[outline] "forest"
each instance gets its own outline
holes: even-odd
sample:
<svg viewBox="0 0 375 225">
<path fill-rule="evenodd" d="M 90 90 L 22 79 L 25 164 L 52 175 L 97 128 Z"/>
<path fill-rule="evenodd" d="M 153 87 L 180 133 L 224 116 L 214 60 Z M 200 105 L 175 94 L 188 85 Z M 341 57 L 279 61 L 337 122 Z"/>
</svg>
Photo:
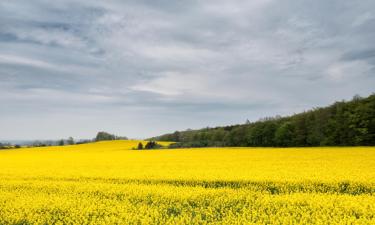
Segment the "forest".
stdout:
<svg viewBox="0 0 375 225">
<path fill-rule="evenodd" d="M 358 96 L 354 96 L 352 100 L 336 102 L 328 107 L 316 108 L 300 113 L 285 117 L 275 117 L 263 119 L 256 122 L 250 122 L 248 121 L 244 124 L 195 130 L 179 131 L 152 138 L 149 140 L 177 142 L 169 147 L 171 148 L 186 147 L 234 146 L 243 147 L 257 146 L 262 147 L 287 147 L 322 146 L 375 146 L 375 93 L 365 98 Z"/>
</svg>

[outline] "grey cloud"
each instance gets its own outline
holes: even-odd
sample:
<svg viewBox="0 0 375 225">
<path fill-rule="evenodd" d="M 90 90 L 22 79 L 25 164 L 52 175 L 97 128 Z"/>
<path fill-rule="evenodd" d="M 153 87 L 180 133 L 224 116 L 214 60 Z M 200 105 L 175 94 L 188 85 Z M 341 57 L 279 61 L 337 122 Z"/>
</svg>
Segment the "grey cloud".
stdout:
<svg viewBox="0 0 375 225">
<path fill-rule="evenodd" d="M 375 57 L 375 49 L 366 49 L 366 50 L 350 52 L 344 54 L 341 59 L 345 61 L 348 60 L 348 61 L 355 60 L 371 60 L 373 61 Z"/>
<path fill-rule="evenodd" d="M 86 137 L 96 131 L 105 129 L 129 136 L 146 137 L 177 129 L 194 128 L 243 122 L 247 118 L 253 120 L 262 117 L 280 114 L 286 115 L 316 106 L 323 106 L 337 100 L 351 98 L 354 94 L 367 95 L 374 91 L 374 45 L 375 2 L 370 0 L 360 1 L 339 0 L 329 1 L 260 0 L 254 1 L 198 1 L 134 0 L 88 1 L 58 0 L 51 4 L 48 0 L 22 1 L 0 1 L 0 104 L 10 106 L 0 111 L 0 124 L 8 132 L 0 131 L 0 139 L 24 138 L 28 130 L 33 138 L 55 138 L 67 135 Z M 12 123 L 24 122 L 26 131 L 21 133 Z M 150 123 L 156 125 L 151 129 L 142 129 Z M 40 130 L 31 132 L 42 123 Z M 46 124 L 55 124 L 50 130 Z M 164 119 L 171 122 L 163 125 Z"/>
</svg>

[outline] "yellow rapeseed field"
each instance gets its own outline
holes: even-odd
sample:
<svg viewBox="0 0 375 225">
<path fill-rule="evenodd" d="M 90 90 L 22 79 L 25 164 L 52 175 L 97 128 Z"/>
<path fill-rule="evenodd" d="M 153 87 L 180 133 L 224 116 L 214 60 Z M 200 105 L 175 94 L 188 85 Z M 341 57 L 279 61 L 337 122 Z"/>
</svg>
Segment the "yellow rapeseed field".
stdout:
<svg viewBox="0 0 375 225">
<path fill-rule="evenodd" d="M 0 151 L 0 224 L 375 224 L 375 147 L 315 148 L 221 148 L 162 150 L 130 150 L 137 145 L 139 141 L 111 141 L 61 147 L 28 148 Z"/>
</svg>

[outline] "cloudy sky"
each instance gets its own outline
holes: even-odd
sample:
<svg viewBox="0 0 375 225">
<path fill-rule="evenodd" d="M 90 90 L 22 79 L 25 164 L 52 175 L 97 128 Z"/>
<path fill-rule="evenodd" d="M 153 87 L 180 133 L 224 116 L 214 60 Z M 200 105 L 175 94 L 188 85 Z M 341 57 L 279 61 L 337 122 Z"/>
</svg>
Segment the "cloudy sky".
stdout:
<svg viewBox="0 0 375 225">
<path fill-rule="evenodd" d="M 48 139 L 72 137 L 79 138 L 91 138 L 100 130 L 131 137 L 144 138 L 176 130 L 242 123 L 247 119 L 252 121 L 268 116 L 293 114 L 317 106 L 325 106 L 337 100 L 350 99 L 356 94 L 367 96 L 375 91 L 375 1 L 371 0 L 293 0 L 262 0 L 252 1 L 228 0 L 202 1 L 136 0 L 132 1 L 58 0 L 52 2 L 48 0 L 0 0 L 0 139 Z"/>
</svg>

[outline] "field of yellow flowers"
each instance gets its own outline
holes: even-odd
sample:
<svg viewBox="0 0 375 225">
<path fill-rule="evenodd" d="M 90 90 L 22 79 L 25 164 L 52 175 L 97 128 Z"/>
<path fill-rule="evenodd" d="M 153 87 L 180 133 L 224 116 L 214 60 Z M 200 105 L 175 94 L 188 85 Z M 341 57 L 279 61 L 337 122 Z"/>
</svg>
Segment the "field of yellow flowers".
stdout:
<svg viewBox="0 0 375 225">
<path fill-rule="evenodd" d="M 139 141 L 111 141 L 60 147 L 29 148 L 0 151 L 0 224 L 375 224 L 375 147 L 313 148 L 221 148 L 162 150 L 130 150 L 137 145 Z"/>
</svg>

